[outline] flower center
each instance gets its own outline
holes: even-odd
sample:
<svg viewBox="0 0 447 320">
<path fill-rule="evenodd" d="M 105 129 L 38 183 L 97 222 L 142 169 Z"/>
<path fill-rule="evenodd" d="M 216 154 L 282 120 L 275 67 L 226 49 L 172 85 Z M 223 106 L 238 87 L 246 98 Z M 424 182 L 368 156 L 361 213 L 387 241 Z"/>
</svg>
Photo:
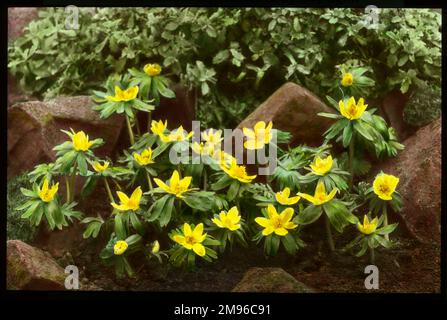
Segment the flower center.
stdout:
<svg viewBox="0 0 447 320">
<path fill-rule="evenodd" d="M 276 217 L 272 219 L 272 223 L 271 221 L 273 227 L 277 229 L 277 228 L 281 228 L 282 227 L 282 223 L 280 218 L 278 217 Z"/>
<path fill-rule="evenodd" d="M 382 184 L 384 185 L 380 185 L 379 189 L 381 192 L 386 194 L 389 193 L 390 189 L 388 185 Z"/>
<path fill-rule="evenodd" d="M 185 241 L 187 244 L 194 245 L 196 242 L 195 238 L 192 236 L 186 236 L 185 239 Z"/>
</svg>

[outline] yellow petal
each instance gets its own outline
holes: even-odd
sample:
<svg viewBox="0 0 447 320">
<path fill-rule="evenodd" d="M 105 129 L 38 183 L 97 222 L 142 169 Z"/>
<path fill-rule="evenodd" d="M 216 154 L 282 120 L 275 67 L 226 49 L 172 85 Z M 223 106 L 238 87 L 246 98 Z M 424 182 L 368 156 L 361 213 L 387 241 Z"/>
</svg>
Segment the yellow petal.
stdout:
<svg viewBox="0 0 447 320">
<path fill-rule="evenodd" d="M 121 202 L 121 203 L 125 203 L 129 202 L 129 197 L 128 199 L 127 195 L 120 191 L 118 191 L 116 192 Z"/>
<path fill-rule="evenodd" d="M 292 216 L 293 216 L 294 210 L 291 208 L 287 208 L 281 212 L 280 217 L 282 223 L 284 224 L 291 220 Z"/>
<path fill-rule="evenodd" d="M 216 219 L 217 218 L 212 218 L 211 221 L 216 225 L 221 228 L 225 228 L 224 227 L 220 220 Z"/>
<path fill-rule="evenodd" d="M 154 181 L 157 185 L 159 187 L 166 192 L 170 193 L 171 191 L 170 187 L 161 180 L 157 178 L 152 179 L 154 180 Z"/>
<path fill-rule="evenodd" d="M 184 222 L 183 231 L 184 235 L 187 236 L 191 236 L 192 234 L 191 226 L 189 224 L 185 223 Z"/>
<path fill-rule="evenodd" d="M 266 236 L 270 235 L 274 230 L 273 227 L 269 226 L 267 226 L 262 232 L 263 235 Z"/>
<path fill-rule="evenodd" d="M 270 219 L 278 215 L 278 214 L 275 207 L 273 205 L 269 204 L 267 208 L 267 212 Z"/>
<path fill-rule="evenodd" d="M 302 193 L 298 193 L 298 197 L 299 196 L 305 199 L 315 205 L 318 203 L 318 200 L 314 197 L 308 194 Z"/>
<path fill-rule="evenodd" d="M 278 228 L 274 230 L 275 234 L 279 235 L 280 236 L 284 236 L 288 234 L 288 233 L 287 229 L 283 228 Z"/>
<path fill-rule="evenodd" d="M 173 238 L 173 240 L 181 245 L 183 245 L 185 242 L 185 237 L 181 235 L 175 235 Z"/>
<path fill-rule="evenodd" d="M 255 222 L 262 226 L 263 227 L 268 228 L 266 227 L 270 226 L 270 220 L 267 219 L 263 217 L 257 217 L 256 219 L 255 217 Z"/>
<path fill-rule="evenodd" d="M 193 233 L 193 237 L 198 238 L 200 238 L 202 235 L 204 226 L 203 223 L 199 223 L 194 229 Z"/>
<path fill-rule="evenodd" d="M 135 189 L 130 198 L 133 202 L 138 203 L 140 202 L 142 195 L 142 191 L 140 185 L 139 187 Z"/>
<path fill-rule="evenodd" d="M 195 253 L 200 256 L 204 256 L 206 253 L 205 247 L 201 244 L 199 243 L 197 243 L 193 245 L 193 248 L 192 248 Z"/>
</svg>

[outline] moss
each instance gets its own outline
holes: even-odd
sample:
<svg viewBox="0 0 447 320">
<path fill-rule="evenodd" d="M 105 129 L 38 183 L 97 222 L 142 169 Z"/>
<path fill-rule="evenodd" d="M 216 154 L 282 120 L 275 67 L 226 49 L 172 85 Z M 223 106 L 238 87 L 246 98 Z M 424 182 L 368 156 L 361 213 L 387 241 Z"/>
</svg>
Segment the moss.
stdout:
<svg viewBox="0 0 447 320">
<path fill-rule="evenodd" d="M 439 88 L 430 86 L 426 86 L 419 88 L 411 95 L 409 100 L 404 110 L 404 120 L 409 124 L 418 127 L 424 126 L 437 119 L 441 116 L 441 92 Z"/>
<path fill-rule="evenodd" d="M 29 220 L 21 219 L 22 212 L 15 209 L 24 202 L 27 198 L 21 193 L 20 188 L 22 187 L 31 189 L 31 185 L 29 181 L 26 172 L 10 180 L 7 184 L 7 240 L 17 239 L 26 242 L 31 242 L 34 238 L 36 234 L 37 228 L 30 225 Z"/>
</svg>

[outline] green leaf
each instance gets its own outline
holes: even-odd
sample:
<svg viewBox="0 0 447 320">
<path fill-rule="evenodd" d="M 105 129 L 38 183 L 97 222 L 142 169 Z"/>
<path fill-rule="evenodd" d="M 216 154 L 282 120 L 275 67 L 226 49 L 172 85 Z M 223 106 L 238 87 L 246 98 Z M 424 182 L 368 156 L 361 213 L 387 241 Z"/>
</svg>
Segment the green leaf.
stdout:
<svg viewBox="0 0 447 320">
<path fill-rule="evenodd" d="M 115 227 L 114 229 L 117 236 L 119 240 L 124 240 L 126 237 L 126 230 L 124 224 L 123 217 L 121 213 L 117 213 L 114 220 L 115 222 Z"/>
<path fill-rule="evenodd" d="M 351 141 L 353 132 L 351 123 L 349 123 L 343 130 L 343 147 L 348 147 Z"/>
<path fill-rule="evenodd" d="M 140 235 L 144 235 L 145 233 L 145 229 L 142 224 L 135 212 L 129 212 L 130 221 L 132 225 L 135 229 Z"/>
<path fill-rule="evenodd" d="M 351 213 L 341 201 L 337 200 L 331 200 L 323 205 L 324 210 L 332 225 L 337 231 L 341 233 L 346 226 L 350 224 L 355 224 L 358 222 L 358 218 Z"/>
<path fill-rule="evenodd" d="M 231 202 L 232 201 L 234 200 L 237 195 L 239 191 L 240 185 L 238 181 L 233 181 L 230 186 L 227 192 L 227 200 Z"/>
<path fill-rule="evenodd" d="M 295 221 L 300 225 L 305 225 L 310 224 L 314 222 L 320 217 L 322 213 L 322 209 L 321 206 L 318 206 L 310 205 L 302 211 L 294 220 Z"/>
<path fill-rule="evenodd" d="M 354 125 L 354 129 L 362 136 L 366 139 L 370 141 L 372 141 L 374 140 L 366 124 L 360 121 L 355 121 Z"/>
</svg>

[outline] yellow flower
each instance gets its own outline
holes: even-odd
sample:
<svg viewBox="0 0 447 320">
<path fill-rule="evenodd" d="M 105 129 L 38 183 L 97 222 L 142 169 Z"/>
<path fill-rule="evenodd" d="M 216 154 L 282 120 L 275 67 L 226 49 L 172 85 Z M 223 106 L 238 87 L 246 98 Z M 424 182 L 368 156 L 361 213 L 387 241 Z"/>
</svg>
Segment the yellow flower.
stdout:
<svg viewBox="0 0 447 320">
<path fill-rule="evenodd" d="M 118 240 L 114 246 L 114 254 L 117 255 L 121 255 L 127 250 L 128 246 L 127 242 L 122 240 Z"/>
<path fill-rule="evenodd" d="M 173 142 L 177 141 L 178 142 L 187 140 L 193 136 L 193 132 L 192 131 L 189 133 L 187 133 L 186 129 L 185 131 L 181 125 L 180 127 L 172 131 L 171 132 L 169 135 L 160 135 L 161 140 L 164 142 Z"/>
<path fill-rule="evenodd" d="M 290 190 L 287 186 L 284 190 L 276 193 L 275 197 L 278 202 L 283 205 L 293 205 L 297 203 L 301 198 L 300 196 L 290 197 L 289 199 L 290 194 Z"/>
<path fill-rule="evenodd" d="M 225 211 L 221 211 L 219 215 L 219 219 L 217 218 L 213 218 L 212 221 L 215 224 L 220 228 L 226 228 L 232 231 L 234 231 L 240 228 L 240 223 L 241 217 L 236 206 L 234 206 L 226 213 Z"/>
<path fill-rule="evenodd" d="M 173 240 L 184 247 L 189 250 L 193 250 L 196 254 L 200 256 L 204 256 L 206 252 L 205 247 L 201 243 L 205 240 L 207 233 L 203 234 L 203 223 L 198 224 L 193 231 L 188 223 L 184 223 L 183 230 L 183 235 L 178 234 L 173 237 Z"/>
<path fill-rule="evenodd" d="M 87 151 L 93 144 L 93 142 L 89 141 L 89 136 L 84 133 L 83 131 L 79 131 L 72 136 L 72 140 L 73 146 L 76 151 Z"/>
<path fill-rule="evenodd" d="M 96 172 L 101 173 L 105 171 L 109 166 L 109 162 L 108 161 L 104 161 L 104 163 L 102 166 L 99 161 L 94 161 L 92 165 L 93 168 Z"/>
<path fill-rule="evenodd" d="M 251 150 L 261 149 L 264 145 L 269 143 L 272 137 L 271 128 L 272 130 L 272 122 L 270 121 L 266 127 L 265 121 L 259 121 L 254 125 L 254 130 L 247 128 L 243 128 L 243 132 L 247 139 L 244 143 L 244 148 Z"/>
<path fill-rule="evenodd" d="M 367 215 L 364 216 L 363 225 L 359 222 L 357 223 L 357 227 L 360 232 L 366 235 L 368 235 L 372 233 L 376 230 L 378 225 L 378 221 L 377 217 L 375 218 L 370 222 L 367 216 Z"/>
<path fill-rule="evenodd" d="M 169 193 L 173 194 L 177 197 L 179 198 L 183 198 L 182 194 L 188 191 L 188 188 L 191 183 L 193 177 L 189 176 L 185 177 L 182 179 L 180 179 L 179 173 L 176 169 L 172 175 L 169 182 L 169 185 L 165 184 L 164 182 L 157 178 L 154 178 L 154 182 L 162 189 L 166 192 Z"/>
<path fill-rule="evenodd" d="M 160 246 L 159 242 L 156 239 L 153 243 L 151 251 L 153 254 L 157 254 L 159 252 Z"/>
<path fill-rule="evenodd" d="M 150 76 L 156 76 L 160 74 L 162 69 L 160 65 L 158 64 L 146 64 L 143 69 L 144 69 L 144 72 Z"/>
<path fill-rule="evenodd" d="M 299 226 L 291 221 L 294 212 L 292 208 L 287 208 L 280 213 L 282 214 L 278 214 L 274 206 L 270 204 L 267 209 L 268 219 L 264 217 L 258 217 L 254 220 L 260 225 L 265 228 L 262 232 L 263 236 L 267 236 L 274 232 L 276 234 L 280 236 L 284 236 L 288 234 L 288 229 L 293 229 Z"/>
<path fill-rule="evenodd" d="M 154 162 L 152 159 L 152 149 L 150 148 L 146 148 L 141 154 L 135 153 L 133 155 L 134 158 L 139 165 L 143 166 L 154 163 Z"/>
<path fill-rule="evenodd" d="M 323 176 L 324 175 L 331 170 L 333 164 L 333 160 L 331 155 L 329 155 L 329 156 L 323 159 L 318 156 L 315 159 L 314 163 L 310 165 L 311 168 L 313 173 L 317 175 Z"/>
<path fill-rule="evenodd" d="M 212 156 L 214 153 L 214 144 L 212 144 L 208 142 L 204 144 L 202 141 L 200 144 L 198 142 L 194 142 L 191 147 L 194 152 L 200 155 L 207 155 Z"/>
<path fill-rule="evenodd" d="M 167 120 L 163 123 L 162 119 L 158 121 L 152 120 L 151 125 L 151 131 L 156 135 L 162 136 L 167 127 Z"/>
<path fill-rule="evenodd" d="M 231 178 L 236 179 L 241 182 L 244 183 L 248 183 L 252 181 L 252 180 L 256 178 L 256 174 L 251 176 L 247 175 L 245 166 L 241 165 L 241 166 L 237 165 L 236 159 L 232 158 L 230 166 L 227 166 L 224 159 L 220 161 L 220 166 L 223 171 L 228 174 Z"/>
<path fill-rule="evenodd" d="M 139 90 L 138 86 L 131 87 L 125 90 L 122 90 L 119 86 L 115 86 L 115 95 L 113 96 L 106 96 L 106 100 L 116 102 L 126 101 L 130 101 L 136 98 L 138 94 Z"/>
<path fill-rule="evenodd" d="M 202 134 L 201 135 L 203 140 L 211 144 L 219 144 L 223 139 L 221 136 L 223 131 L 219 130 L 214 131 L 214 129 L 210 129 L 206 132 L 202 132 Z"/>
<path fill-rule="evenodd" d="M 39 190 L 38 194 L 42 201 L 47 202 L 49 202 L 53 200 L 58 190 L 58 187 L 59 183 L 53 184 L 51 188 L 49 188 L 49 183 L 47 179 L 45 177 L 42 187 L 42 189 L 39 188 Z"/>
<path fill-rule="evenodd" d="M 226 166 L 230 166 L 233 160 L 236 161 L 236 158 L 222 150 L 218 149 L 214 151 L 213 157 L 214 159 L 219 162 L 219 163 L 221 167 L 224 163 Z"/>
<path fill-rule="evenodd" d="M 399 178 L 395 177 L 395 176 L 382 173 L 378 175 L 377 176 L 373 183 L 373 188 L 374 192 L 380 199 L 385 200 L 392 200 L 392 195 L 394 192 L 398 184 L 399 180 Z"/>
<path fill-rule="evenodd" d="M 299 193 L 297 194 L 310 202 L 316 206 L 321 205 L 333 199 L 333 198 L 338 190 L 339 189 L 335 188 L 328 194 L 327 195 L 324 184 L 321 180 L 317 185 L 314 196 L 307 194 L 303 193 Z"/>
<path fill-rule="evenodd" d="M 142 195 L 142 192 L 141 187 L 137 187 L 133 192 L 130 198 L 127 195 L 120 191 L 117 191 L 117 194 L 121 202 L 121 204 L 119 205 L 115 203 L 111 203 L 112 206 L 117 209 L 122 211 L 126 211 L 130 210 L 134 211 L 139 209 L 139 206 Z"/>
<path fill-rule="evenodd" d="M 353 83 L 353 75 L 350 73 L 344 73 L 342 77 L 342 79 L 341 83 L 344 87 L 348 87 L 352 85 Z"/>
<path fill-rule="evenodd" d="M 339 102 L 339 107 L 341 115 L 350 120 L 355 120 L 360 118 L 366 109 L 368 105 L 364 103 L 364 99 L 362 98 L 359 99 L 357 105 L 353 96 L 348 100 L 346 106 L 345 104 L 341 99 Z"/>
</svg>

